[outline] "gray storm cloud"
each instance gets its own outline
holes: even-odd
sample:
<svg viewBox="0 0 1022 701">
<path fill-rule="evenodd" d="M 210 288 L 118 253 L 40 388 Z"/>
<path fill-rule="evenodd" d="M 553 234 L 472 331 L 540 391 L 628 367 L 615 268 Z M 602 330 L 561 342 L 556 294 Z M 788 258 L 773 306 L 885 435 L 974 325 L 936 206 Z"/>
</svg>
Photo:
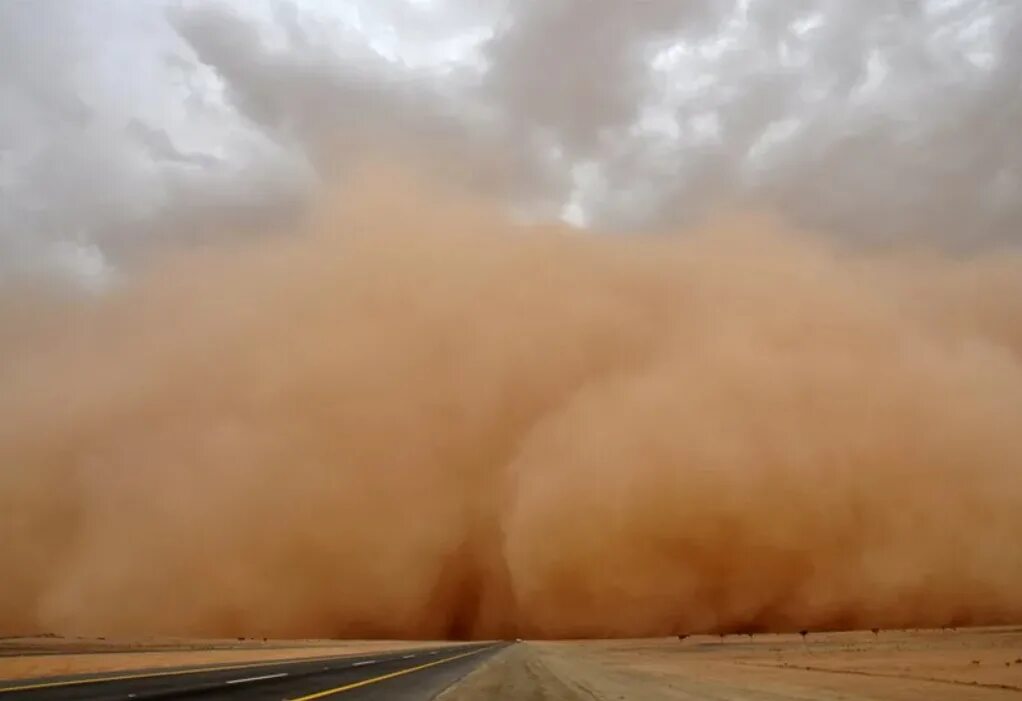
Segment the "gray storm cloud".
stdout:
<svg viewBox="0 0 1022 701">
<path fill-rule="evenodd" d="M 7 270 L 30 268 L 52 252 L 94 246 L 114 262 L 156 243 L 194 242 L 225 231 L 295 220 L 319 180 L 331 183 L 367 156 L 425 160 L 438 177 L 503 199 L 516 210 L 619 230 L 666 229 L 699 221 L 710 210 L 750 206 L 765 208 L 854 244 L 883 245 L 894 242 L 968 249 L 1017 244 L 1022 161 L 1015 125 L 1022 121 L 1021 8 L 1013 2 L 767 2 L 760 0 L 663 2 L 353 3 L 337 7 L 311 2 L 223 3 L 96 3 L 83 0 L 66 4 L 8 3 L 0 10 L 6 56 L 1 69 L 0 162 L 0 238 Z"/>
</svg>

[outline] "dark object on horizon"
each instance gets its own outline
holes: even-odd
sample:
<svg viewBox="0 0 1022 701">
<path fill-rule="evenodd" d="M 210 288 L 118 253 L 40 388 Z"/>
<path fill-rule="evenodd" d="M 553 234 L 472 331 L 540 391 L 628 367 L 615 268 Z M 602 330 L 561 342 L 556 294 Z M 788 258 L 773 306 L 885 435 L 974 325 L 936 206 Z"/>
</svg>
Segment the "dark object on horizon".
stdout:
<svg viewBox="0 0 1022 701">
<path fill-rule="evenodd" d="M 678 634 L 677 637 L 679 641 L 682 641 L 689 637 L 687 634 Z"/>
<path fill-rule="evenodd" d="M 800 636 L 802 637 L 804 642 L 805 642 L 807 636 L 809 632 L 809 631 L 804 629 L 799 631 Z"/>
<path fill-rule="evenodd" d="M 875 635 L 873 636 L 878 636 L 880 629 L 875 627 L 870 629 L 872 630 L 870 631 Z"/>
</svg>

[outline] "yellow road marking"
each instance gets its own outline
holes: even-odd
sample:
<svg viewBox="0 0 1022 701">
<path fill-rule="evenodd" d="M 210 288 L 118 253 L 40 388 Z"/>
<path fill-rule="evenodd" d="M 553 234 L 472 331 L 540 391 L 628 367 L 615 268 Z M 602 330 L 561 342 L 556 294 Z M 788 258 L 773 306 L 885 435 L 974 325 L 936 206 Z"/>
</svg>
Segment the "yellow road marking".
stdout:
<svg viewBox="0 0 1022 701">
<path fill-rule="evenodd" d="M 271 660 L 260 662 L 237 665 L 198 667 L 181 670 L 135 674 L 126 674 L 112 676 L 49 682 L 44 682 L 0 688 L 0 694 L 11 692 L 79 685 L 95 683 L 175 676 L 221 671 L 228 671 L 275 666 L 283 664 L 342 659 L 346 657 L 355 657 L 358 653 L 350 655 L 338 655 L 309 658 L 300 658 Z"/>
<path fill-rule="evenodd" d="M 316 692 L 312 694 L 291 699 L 291 701 L 309 701 L 344 692 L 415 672 L 482 652 L 493 647 L 489 646 L 480 649 L 405 669 L 341 686 Z"/>
</svg>

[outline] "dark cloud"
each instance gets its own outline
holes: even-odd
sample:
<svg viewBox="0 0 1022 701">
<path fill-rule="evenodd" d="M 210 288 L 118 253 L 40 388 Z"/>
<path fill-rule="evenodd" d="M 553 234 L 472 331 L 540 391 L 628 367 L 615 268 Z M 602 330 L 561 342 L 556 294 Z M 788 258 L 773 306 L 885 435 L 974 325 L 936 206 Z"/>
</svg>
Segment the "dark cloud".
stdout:
<svg viewBox="0 0 1022 701">
<path fill-rule="evenodd" d="M 172 14 L 174 25 L 198 57 L 224 80 L 229 98 L 240 114 L 282 140 L 302 150 L 325 177 L 337 177 L 368 158 L 430 159 L 431 165 L 450 163 L 443 176 L 482 190 L 526 201 L 557 195 L 557 176 L 546 171 L 537 144 L 530 143 L 531 133 L 520 139 L 509 139 L 502 116 L 473 116 L 468 96 L 475 85 L 473 76 L 447 74 L 439 77 L 393 64 L 367 46 L 365 36 L 342 30 L 339 41 L 321 45 L 311 42 L 294 17 L 293 8 L 277 14 L 285 26 L 288 41 L 284 48 L 272 49 L 261 38 L 257 21 L 225 6 L 208 6 Z"/>
<path fill-rule="evenodd" d="M 191 241 L 221 231 L 289 221 L 301 211 L 315 179 L 335 180 L 366 159 L 412 161 L 441 178 L 502 199 L 513 208 L 543 217 L 566 211 L 600 229 L 670 228 L 697 220 L 713 208 L 763 207 L 856 244 L 912 243 L 966 249 L 1018 244 L 1022 207 L 1022 140 L 1015 134 L 1022 117 L 1022 7 L 1006 0 L 929 0 L 925 2 L 804 0 L 782 4 L 756 0 L 619 3 L 574 0 L 513 2 L 449 0 L 322 5 L 300 1 L 142 4 L 116 1 L 100 5 L 80 3 L 4 3 L 0 30 L 6 58 L 0 67 L 0 247 L 20 260 L 43 259 L 54 242 L 82 239 L 115 261 L 165 238 L 183 217 Z"/>
<path fill-rule="evenodd" d="M 559 0 L 555 2 L 528 2 L 515 5 L 516 14 L 498 23 L 498 29 L 486 52 L 491 64 L 483 96 L 506 110 L 511 121 L 524 129 L 549 129 L 564 148 L 586 156 L 599 149 L 601 131 L 632 122 L 649 89 L 648 44 L 679 34 L 689 34 L 695 26 L 710 30 L 716 14 L 712 4 L 704 1 L 622 3 L 611 0 Z"/>
</svg>

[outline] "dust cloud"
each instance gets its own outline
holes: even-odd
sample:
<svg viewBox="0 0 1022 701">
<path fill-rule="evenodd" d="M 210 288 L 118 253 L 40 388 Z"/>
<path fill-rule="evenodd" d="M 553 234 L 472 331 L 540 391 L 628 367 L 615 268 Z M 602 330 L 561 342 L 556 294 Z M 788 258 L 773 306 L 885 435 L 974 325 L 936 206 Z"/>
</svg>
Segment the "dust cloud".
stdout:
<svg viewBox="0 0 1022 701">
<path fill-rule="evenodd" d="M 564 228 L 512 224 L 488 207 L 405 180 L 390 186 L 368 177 L 346 206 L 327 206 L 303 233 L 207 246 L 160 259 L 100 296 L 66 298 L 41 289 L 4 291 L 0 318 L 0 631 L 420 638 L 598 636 L 996 622 L 1022 618 L 1022 259 L 1005 253 L 961 259 L 922 253 L 853 254 L 760 216 L 721 220 L 700 230 L 659 237 L 596 236 Z"/>
</svg>

